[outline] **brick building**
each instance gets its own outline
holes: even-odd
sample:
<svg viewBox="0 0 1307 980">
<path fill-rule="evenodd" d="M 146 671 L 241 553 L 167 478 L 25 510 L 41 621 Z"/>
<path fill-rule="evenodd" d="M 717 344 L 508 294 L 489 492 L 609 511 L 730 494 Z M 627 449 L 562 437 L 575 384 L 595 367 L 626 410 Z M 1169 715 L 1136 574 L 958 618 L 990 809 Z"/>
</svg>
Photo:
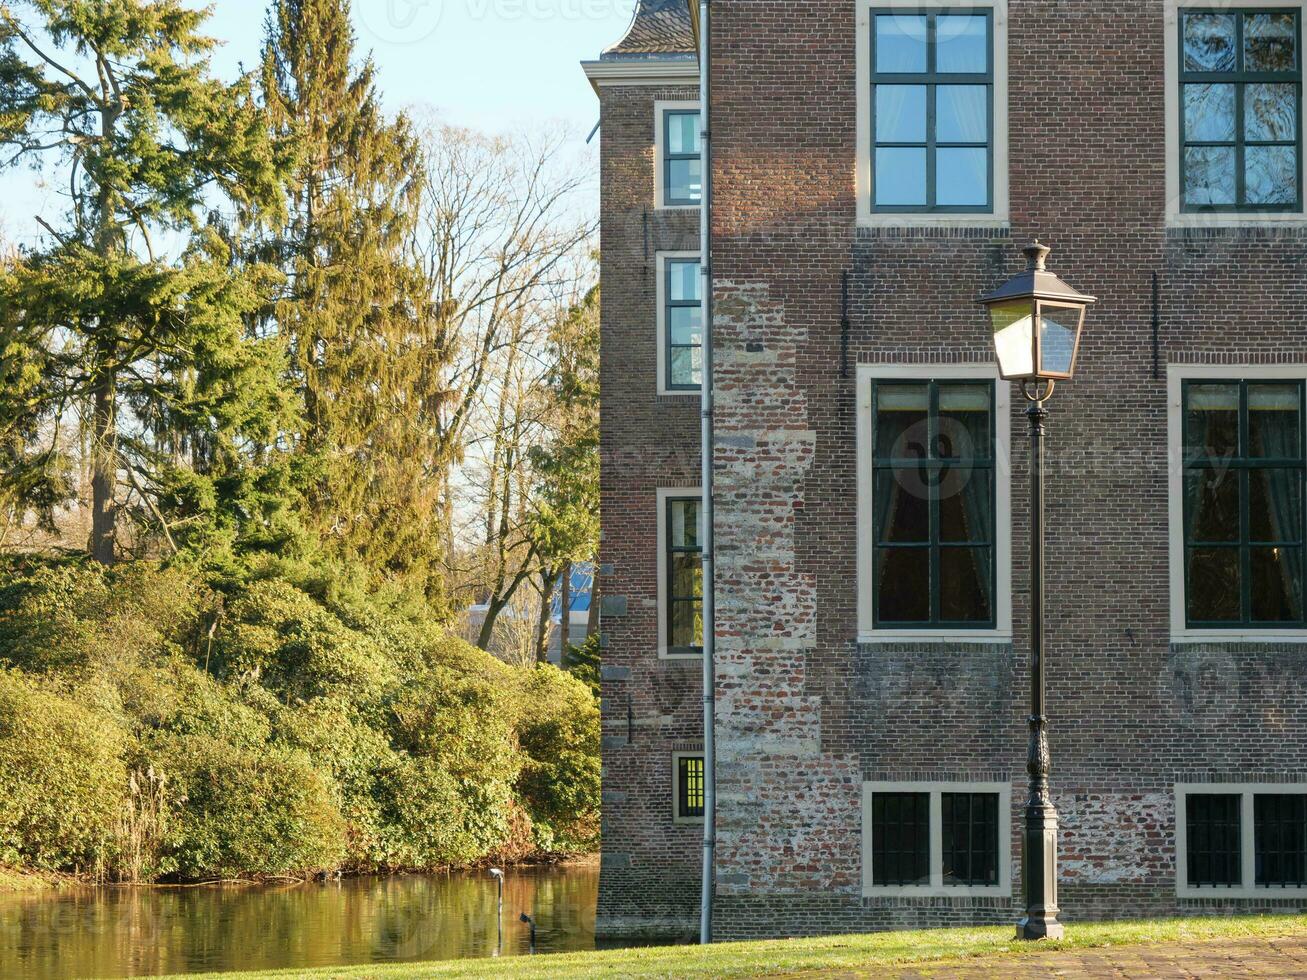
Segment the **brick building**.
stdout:
<svg viewBox="0 0 1307 980">
<path fill-rule="evenodd" d="M 1274 4 L 1169 0 L 974 0 L 966 5 L 882 0 L 712 0 L 713 245 L 718 840 L 715 935 L 735 938 L 1016 920 L 1021 902 L 1019 833 L 1025 790 L 1028 568 L 1027 447 L 1019 394 L 997 380 L 988 321 L 975 300 L 1022 267 L 1021 248 L 1037 235 L 1054 247 L 1050 267 L 1100 302 L 1091 310 L 1074 381 L 1058 386 L 1051 409 L 1047 514 L 1048 691 L 1063 919 L 1307 908 L 1307 616 L 1303 611 L 1307 238 L 1301 159 L 1303 0 Z M 694 934 L 698 908 L 702 766 L 698 554 L 698 149 L 696 44 L 684 0 L 641 0 L 627 37 L 585 66 L 602 111 L 604 832 L 600 935 Z"/>
</svg>

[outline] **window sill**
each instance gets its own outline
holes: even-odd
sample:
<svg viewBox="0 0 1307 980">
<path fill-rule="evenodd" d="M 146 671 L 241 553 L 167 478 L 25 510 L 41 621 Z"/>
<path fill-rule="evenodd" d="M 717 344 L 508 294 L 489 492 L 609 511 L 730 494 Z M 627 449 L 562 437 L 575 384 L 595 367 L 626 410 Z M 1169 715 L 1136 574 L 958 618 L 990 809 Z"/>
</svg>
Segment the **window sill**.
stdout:
<svg viewBox="0 0 1307 980">
<path fill-rule="evenodd" d="M 704 658 L 702 653 L 688 653 L 678 652 L 660 651 L 658 655 L 660 660 L 669 661 L 700 661 Z"/>
<path fill-rule="evenodd" d="M 1307 896 L 1307 887 L 1292 887 L 1288 888 L 1270 887 L 1257 887 L 1250 889 L 1243 887 L 1230 888 L 1220 887 L 1177 887 L 1176 894 L 1178 899 L 1187 900 L 1233 899 L 1242 900 L 1300 899 Z"/>
<path fill-rule="evenodd" d="M 1172 632 L 1170 641 L 1172 646 L 1214 645 L 1290 645 L 1307 646 L 1307 631 L 1256 631 L 1250 632 L 1235 630 L 1176 630 Z"/>
<path fill-rule="evenodd" d="M 697 204 L 657 204 L 654 210 L 659 211 L 697 211 L 701 210 L 701 205 Z"/>
<path fill-rule="evenodd" d="M 1008 899 L 1012 897 L 1011 887 L 997 886 L 959 886 L 945 887 L 923 886 L 901 886 L 899 887 L 872 887 L 863 889 L 863 898 L 999 898 Z"/>
<path fill-rule="evenodd" d="M 909 643 L 928 645 L 950 645 L 962 643 L 972 643 L 993 646 L 1011 645 L 1013 638 L 1011 632 L 999 631 L 963 631 L 959 630 L 931 631 L 927 630 L 919 631 L 887 630 L 859 633 L 857 640 L 859 646 L 899 645 Z"/>
<path fill-rule="evenodd" d="M 1010 233 L 1010 220 L 1007 215 L 992 213 L 923 213 L 901 212 L 874 212 L 869 215 L 863 214 L 858 221 L 858 227 L 874 229 L 917 228 L 983 228 L 1005 233 Z"/>
<path fill-rule="evenodd" d="M 1166 228 L 1171 229 L 1228 229 L 1251 228 L 1307 228 L 1307 212 L 1287 213 L 1279 212 L 1173 212 L 1166 216 Z"/>
<path fill-rule="evenodd" d="M 660 389 L 657 393 L 658 397 L 663 398 L 701 398 L 702 394 L 701 389 L 685 390 L 672 390 Z"/>
</svg>

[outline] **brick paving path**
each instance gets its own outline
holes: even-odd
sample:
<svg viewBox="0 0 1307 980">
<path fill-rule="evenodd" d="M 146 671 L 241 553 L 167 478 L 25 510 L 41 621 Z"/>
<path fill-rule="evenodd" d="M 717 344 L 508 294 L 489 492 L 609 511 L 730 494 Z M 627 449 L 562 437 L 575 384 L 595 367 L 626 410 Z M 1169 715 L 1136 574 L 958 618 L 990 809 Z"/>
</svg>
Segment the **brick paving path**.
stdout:
<svg viewBox="0 0 1307 980">
<path fill-rule="evenodd" d="M 1307 935 L 1264 939 L 1144 946 L 1127 946 L 1033 954 L 1016 957 L 987 958 L 981 961 L 926 965 L 870 975 L 907 980 L 1050 980 L 1054 978 L 1085 978 L 1089 980 L 1156 980 L 1175 978 L 1211 980 L 1239 980 L 1253 978 L 1307 978 Z"/>
</svg>

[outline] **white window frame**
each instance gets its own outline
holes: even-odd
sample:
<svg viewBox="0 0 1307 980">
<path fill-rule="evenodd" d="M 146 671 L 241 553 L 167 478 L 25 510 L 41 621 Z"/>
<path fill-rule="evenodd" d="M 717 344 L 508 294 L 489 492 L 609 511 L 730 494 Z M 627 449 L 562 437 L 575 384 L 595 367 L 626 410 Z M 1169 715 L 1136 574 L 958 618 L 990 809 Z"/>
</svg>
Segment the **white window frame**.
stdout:
<svg viewBox="0 0 1307 980">
<path fill-rule="evenodd" d="M 1183 481 L 1184 470 L 1183 381 L 1187 379 L 1227 379 L 1307 381 L 1307 363 L 1281 365 L 1213 364 L 1168 364 L 1168 494 L 1170 608 L 1171 640 L 1176 642 L 1265 643 L 1307 643 L 1307 629 L 1274 630 L 1210 629 L 1189 629 L 1186 616 Z"/>
<path fill-rule="evenodd" d="M 896 227 L 992 227 L 1006 225 L 1010 219 L 1008 22 L 1008 0 L 899 0 L 854 0 L 856 12 L 856 181 L 857 226 L 873 228 Z M 994 67 L 992 175 L 993 191 L 992 211 L 984 213 L 875 212 L 872 207 L 871 56 L 872 15 L 875 11 L 896 8 L 927 10 L 946 10 L 960 7 L 992 9 Z"/>
<path fill-rule="evenodd" d="M 1177 898 L 1239 898 L 1243 899 L 1290 898 L 1307 896 L 1307 888 L 1286 888 L 1255 885 L 1255 820 L 1254 799 L 1256 795 L 1289 793 L 1307 795 L 1307 783 L 1177 783 L 1174 788 L 1175 805 L 1176 877 Z M 1240 870 L 1243 884 L 1233 888 L 1215 886 L 1190 886 L 1187 879 L 1187 842 L 1186 799 L 1189 794 L 1232 794 L 1241 796 L 1240 818 L 1241 850 Z"/>
<path fill-rule="evenodd" d="M 680 488 L 659 488 L 656 493 L 657 507 L 657 615 L 658 619 L 657 638 L 658 658 L 666 660 L 702 660 L 702 653 L 669 653 L 667 621 L 668 604 L 667 589 L 667 504 L 669 499 L 678 498 L 702 497 L 702 489 L 698 487 Z M 704 517 L 700 507 L 700 521 Z M 702 527 L 699 535 L 702 542 Z"/>
<path fill-rule="evenodd" d="M 657 392 L 659 396 L 701 398 L 701 386 L 694 389 L 673 389 L 668 386 L 667 344 L 669 327 L 667 320 L 667 260 L 693 259 L 700 260 L 701 256 L 698 250 L 683 251 L 661 251 L 656 253 L 656 281 L 655 297 L 656 301 L 657 381 Z M 702 296 L 702 266 L 700 272 L 700 287 Z"/>
<path fill-rule="evenodd" d="M 1011 789 L 1010 783 L 980 782 L 889 782 L 867 781 L 863 783 L 862 834 L 863 897 L 914 897 L 976 896 L 1011 897 L 1012 887 Z M 873 870 L 872 799 L 876 793 L 930 793 L 930 885 L 875 886 Z M 942 797 L 945 793 L 993 794 L 998 796 L 998 884 L 993 886 L 943 885 Z"/>
<path fill-rule="evenodd" d="M 860 643 L 910 642 L 921 643 L 983 642 L 1004 643 L 1012 641 L 1011 473 L 1010 469 L 1011 385 L 1000 380 L 996 364 L 915 364 L 858 364 L 857 372 L 856 464 L 857 468 L 857 597 L 858 639 Z M 989 378 L 995 385 L 995 553 L 995 627 L 991 629 L 876 629 L 874 621 L 873 605 L 875 542 L 875 513 L 872 478 L 872 386 L 874 381 L 925 380 L 931 379 L 964 381 Z"/>
<path fill-rule="evenodd" d="M 665 148 L 664 143 L 665 133 L 663 123 L 665 111 L 699 110 L 700 106 L 698 100 L 655 100 L 654 105 L 654 181 L 655 189 L 654 198 L 656 210 L 686 211 L 700 211 L 701 205 L 665 204 L 664 169 Z"/>
<path fill-rule="evenodd" d="M 680 826 L 702 826 L 704 822 L 704 817 L 681 817 L 680 812 L 681 793 L 679 779 L 679 768 L 680 760 L 684 758 L 694 758 L 705 759 L 704 750 L 697 751 L 681 751 L 672 753 L 671 783 L 672 811 L 673 824 Z"/>
<path fill-rule="evenodd" d="M 1298 212 L 1187 212 L 1183 210 L 1180 133 L 1180 65 L 1179 14 L 1184 9 L 1216 9 L 1226 12 L 1248 9 L 1297 9 L 1303 29 L 1307 33 L 1307 0 L 1287 0 L 1269 3 L 1264 0 L 1165 0 L 1164 15 L 1165 47 L 1165 110 L 1166 158 L 1165 162 L 1166 224 L 1170 227 L 1238 227 L 1254 225 L 1299 225 L 1307 221 L 1307 193 Z M 1298 127 L 1301 133 L 1304 124 L 1304 99 L 1300 98 Z"/>
</svg>

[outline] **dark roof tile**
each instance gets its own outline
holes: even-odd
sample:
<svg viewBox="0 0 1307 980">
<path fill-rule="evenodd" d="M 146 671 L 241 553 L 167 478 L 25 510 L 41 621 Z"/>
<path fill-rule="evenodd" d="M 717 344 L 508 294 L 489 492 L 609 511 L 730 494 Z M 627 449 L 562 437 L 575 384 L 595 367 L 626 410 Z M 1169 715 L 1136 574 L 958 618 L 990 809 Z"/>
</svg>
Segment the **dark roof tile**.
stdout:
<svg viewBox="0 0 1307 980">
<path fill-rule="evenodd" d="M 636 56 L 674 55 L 693 54 L 695 50 L 689 10 L 686 0 L 638 0 L 634 16 L 625 36 L 602 53 L 601 59 L 610 60 Z"/>
</svg>

